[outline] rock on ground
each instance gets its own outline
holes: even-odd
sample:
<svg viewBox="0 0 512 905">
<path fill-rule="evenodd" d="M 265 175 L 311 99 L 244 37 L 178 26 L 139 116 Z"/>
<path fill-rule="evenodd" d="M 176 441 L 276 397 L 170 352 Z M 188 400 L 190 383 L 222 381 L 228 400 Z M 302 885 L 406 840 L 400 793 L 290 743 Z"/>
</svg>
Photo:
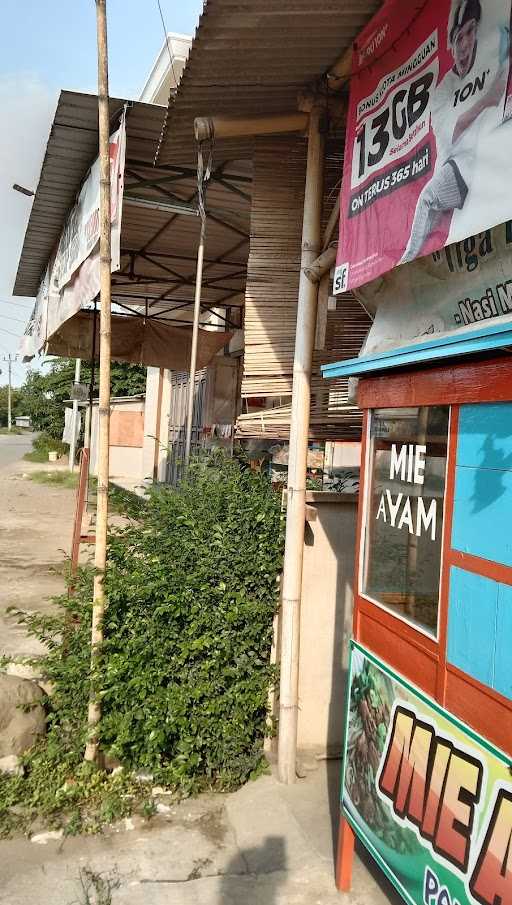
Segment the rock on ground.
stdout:
<svg viewBox="0 0 512 905">
<path fill-rule="evenodd" d="M 12 675 L 0 674 L 0 758 L 20 755 L 30 748 L 45 731 L 45 713 L 42 705 L 43 693 L 41 689 L 32 682 Z M 29 705 L 31 709 L 23 709 Z"/>
</svg>

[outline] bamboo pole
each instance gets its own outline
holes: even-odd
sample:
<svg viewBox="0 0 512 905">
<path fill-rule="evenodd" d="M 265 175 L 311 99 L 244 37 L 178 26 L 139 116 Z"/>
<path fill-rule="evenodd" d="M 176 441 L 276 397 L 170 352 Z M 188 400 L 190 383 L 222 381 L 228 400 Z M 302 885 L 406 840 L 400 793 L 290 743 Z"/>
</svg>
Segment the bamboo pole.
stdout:
<svg viewBox="0 0 512 905">
<path fill-rule="evenodd" d="M 335 229 L 338 223 L 340 211 L 340 194 L 338 193 L 335 204 L 332 209 L 326 226 L 324 232 L 322 244 L 322 248 L 325 250 L 330 243 Z"/>
<path fill-rule="evenodd" d="M 305 273 L 307 277 L 311 282 L 316 283 L 320 282 L 324 275 L 329 273 L 330 270 L 336 260 L 337 251 L 337 247 L 333 246 L 329 246 L 325 251 L 321 253 L 311 265 L 305 268 Z"/>
<path fill-rule="evenodd" d="M 103 621 L 106 603 L 104 585 L 104 576 L 106 563 L 108 512 L 110 405 L 111 335 L 111 215 L 109 135 L 108 58 L 106 7 L 106 0 L 96 0 L 98 59 L 98 112 L 99 134 L 100 186 L 100 351 L 98 469 L 94 588 L 91 638 L 91 687 L 88 712 L 88 738 L 85 753 L 85 761 L 98 762 L 99 756 L 98 730 L 101 717 L 101 703 L 95 683 L 95 674 L 103 640 Z"/>
<path fill-rule="evenodd" d="M 304 132 L 308 129 L 309 113 L 293 111 L 288 113 L 258 117 L 197 117 L 194 122 L 195 137 L 198 142 L 247 136 L 268 135 L 283 133 Z"/>
<path fill-rule="evenodd" d="M 295 782 L 297 740 L 300 611 L 306 504 L 306 476 L 310 409 L 312 357 L 315 334 L 318 284 L 312 283 L 306 276 L 306 268 L 312 264 L 321 250 L 321 218 L 323 189 L 324 137 L 320 130 L 322 110 L 315 105 L 310 113 L 302 239 L 301 269 L 299 287 L 295 346 L 289 452 L 286 532 L 283 577 L 279 725 L 278 768 L 280 781 L 287 784 Z"/>
<path fill-rule="evenodd" d="M 201 219 L 201 227 L 197 259 L 195 294 L 193 325 L 189 379 L 189 388 L 187 402 L 187 414 L 184 459 L 184 467 L 187 468 L 190 460 L 191 443 L 193 423 L 193 416 L 195 392 L 195 382 L 197 359 L 197 351 L 200 310 L 202 287 L 202 280 L 204 256 L 205 233 L 206 223 L 204 215 Z"/>
<path fill-rule="evenodd" d="M 329 89 L 333 91 L 339 91 L 350 78 L 352 71 L 353 48 L 350 45 L 327 71 L 327 81 Z"/>
</svg>

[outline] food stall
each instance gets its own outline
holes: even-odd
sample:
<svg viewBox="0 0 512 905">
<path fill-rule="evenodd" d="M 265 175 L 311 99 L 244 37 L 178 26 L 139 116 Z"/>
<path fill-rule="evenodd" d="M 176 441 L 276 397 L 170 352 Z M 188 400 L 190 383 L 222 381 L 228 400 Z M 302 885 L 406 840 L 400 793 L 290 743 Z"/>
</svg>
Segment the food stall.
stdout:
<svg viewBox="0 0 512 905">
<path fill-rule="evenodd" d="M 324 378 L 347 376 L 357 381 L 357 402 L 364 414 L 351 651 L 346 712 L 338 857 L 338 888 L 349 890 L 355 836 L 406 901 L 414 905 L 504 905 L 512 902 L 512 306 L 512 197 L 497 174 L 512 150 L 509 63 L 510 2 L 482 3 L 473 0 L 408 4 L 389 1 L 356 42 L 351 85 L 335 288 L 354 292 L 375 319 L 359 358 L 324 367 Z M 459 140 L 469 128 L 472 139 L 465 149 L 478 180 L 471 184 Z M 452 145 L 447 151 L 438 114 L 441 102 L 450 125 Z M 484 61 L 487 85 L 474 88 Z M 385 154 L 378 147 L 389 120 Z M 450 103 L 466 107 L 451 118 Z M 421 107 L 420 119 L 410 120 Z"/>
</svg>

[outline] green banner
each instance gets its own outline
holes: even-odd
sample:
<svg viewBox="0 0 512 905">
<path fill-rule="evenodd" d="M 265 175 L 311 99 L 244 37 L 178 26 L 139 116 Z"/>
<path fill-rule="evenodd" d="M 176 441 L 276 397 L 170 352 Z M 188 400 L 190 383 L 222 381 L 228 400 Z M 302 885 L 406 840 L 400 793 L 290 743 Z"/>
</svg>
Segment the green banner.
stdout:
<svg viewBox="0 0 512 905">
<path fill-rule="evenodd" d="M 511 759 L 439 706 L 357 643 L 352 642 L 342 790 L 342 811 L 361 840 L 408 904 L 418 905 L 512 905 L 512 782 Z"/>
</svg>

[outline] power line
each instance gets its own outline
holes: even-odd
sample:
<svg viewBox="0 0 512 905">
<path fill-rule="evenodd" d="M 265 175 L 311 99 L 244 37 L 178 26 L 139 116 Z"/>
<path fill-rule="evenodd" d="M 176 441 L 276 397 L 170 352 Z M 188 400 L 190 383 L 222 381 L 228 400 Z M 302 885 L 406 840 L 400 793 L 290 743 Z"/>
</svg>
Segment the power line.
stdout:
<svg viewBox="0 0 512 905">
<path fill-rule="evenodd" d="M 174 67 L 172 54 L 169 41 L 168 30 L 165 22 L 160 0 L 157 0 L 157 3 L 163 30 L 164 34 L 165 41 L 167 48 L 169 56 L 171 68 L 173 75 L 175 85 L 177 88 L 178 81 Z"/>
</svg>

